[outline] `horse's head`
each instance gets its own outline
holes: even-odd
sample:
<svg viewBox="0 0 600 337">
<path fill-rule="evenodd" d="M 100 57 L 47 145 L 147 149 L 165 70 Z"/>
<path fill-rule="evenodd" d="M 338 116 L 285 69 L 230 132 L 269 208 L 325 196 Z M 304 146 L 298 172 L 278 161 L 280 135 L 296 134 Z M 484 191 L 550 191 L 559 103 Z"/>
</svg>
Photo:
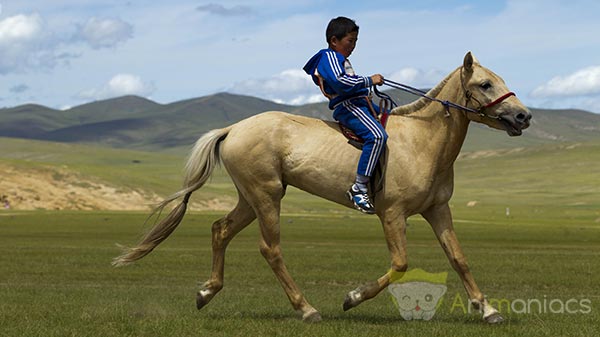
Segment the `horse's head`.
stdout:
<svg viewBox="0 0 600 337">
<path fill-rule="evenodd" d="M 504 130 L 511 136 L 518 136 L 522 134 L 522 130 L 527 128 L 532 117 L 528 108 L 524 106 L 520 100 L 509 90 L 503 80 L 497 75 L 488 69 L 480 65 L 476 58 L 469 51 L 464 58 L 463 66 L 460 70 L 462 87 L 467 100 L 467 106 L 478 110 L 478 113 L 467 113 L 469 119 L 478 122 L 483 123 L 489 126 L 497 129 Z"/>
</svg>

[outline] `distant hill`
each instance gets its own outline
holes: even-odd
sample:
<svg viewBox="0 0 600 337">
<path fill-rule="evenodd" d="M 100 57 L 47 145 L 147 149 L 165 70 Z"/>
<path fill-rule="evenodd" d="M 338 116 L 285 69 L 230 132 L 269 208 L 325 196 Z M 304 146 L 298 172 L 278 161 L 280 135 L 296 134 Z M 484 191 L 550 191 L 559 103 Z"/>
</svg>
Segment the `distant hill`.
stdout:
<svg viewBox="0 0 600 337">
<path fill-rule="evenodd" d="M 0 137 L 6 137 L 45 140 L 74 143 L 83 143 L 114 147 L 147 150 L 162 150 L 188 146 L 205 132 L 211 129 L 223 127 L 264 111 L 277 110 L 323 119 L 331 119 L 331 113 L 325 103 L 291 106 L 253 97 L 226 93 L 212 95 L 165 104 L 161 104 L 136 96 L 126 96 L 84 104 L 63 111 L 32 104 L 0 109 Z M 496 148 L 518 147 L 559 142 L 578 142 L 600 139 L 600 115 L 578 110 L 553 110 L 531 109 L 534 116 L 532 127 L 526 131 L 522 137 L 510 138 L 504 133 L 473 123 L 464 148 L 468 151 Z M 401 104 L 408 103 L 416 98 L 406 93 L 393 90 L 388 92 Z"/>
<path fill-rule="evenodd" d="M 158 149 L 187 145 L 193 142 L 203 133 L 211 129 L 225 126 L 261 112 L 269 110 L 291 111 L 293 107 L 252 97 L 222 93 L 203 97 L 185 100 L 163 105 L 137 96 L 128 96 L 93 102 L 62 111 L 52 109 L 37 105 L 27 105 L 0 110 L 0 136 L 77 143 L 91 143 L 123 148 Z"/>
<path fill-rule="evenodd" d="M 126 118 L 143 117 L 146 112 L 156 109 L 160 109 L 163 105 L 138 96 L 129 95 L 106 100 L 92 102 L 74 107 L 64 112 L 65 118 L 69 120 L 80 124 L 104 122 Z"/>
<path fill-rule="evenodd" d="M 65 126 L 65 122 L 62 120 L 61 111 L 48 108 L 44 106 L 32 104 L 28 104 L 10 108 L 0 109 L 0 135 L 8 137 L 23 138 L 37 138 L 48 132 Z"/>
</svg>

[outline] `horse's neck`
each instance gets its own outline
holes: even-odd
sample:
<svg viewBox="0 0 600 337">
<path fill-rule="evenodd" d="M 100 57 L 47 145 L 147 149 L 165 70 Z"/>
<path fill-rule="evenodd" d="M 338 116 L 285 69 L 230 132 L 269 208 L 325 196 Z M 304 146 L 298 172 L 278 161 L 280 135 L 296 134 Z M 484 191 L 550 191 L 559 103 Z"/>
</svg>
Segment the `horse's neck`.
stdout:
<svg viewBox="0 0 600 337">
<path fill-rule="evenodd" d="M 467 132 L 469 121 L 464 112 L 456 109 L 450 109 L 449 116 L 446 112 L 446 109 L 439 102 L 431 102 L 406 116 L 393 118 L 400 123 L 410 123 L 409 130 L 414 143 L 419 147 L 416 151 L 420 153 L 421 158 L 428 161 L 439 170 L 444 170 L 449 169 L 457 158 L 464 141 Z M 459 74 L 455 72 L 454 76 L 450 76 L 445 84 L 438 92 L 435 97 L 441 100 L 445 100 L 460 104 L 464 103 L 464 96 L 460 82 Z"/>
</svg>

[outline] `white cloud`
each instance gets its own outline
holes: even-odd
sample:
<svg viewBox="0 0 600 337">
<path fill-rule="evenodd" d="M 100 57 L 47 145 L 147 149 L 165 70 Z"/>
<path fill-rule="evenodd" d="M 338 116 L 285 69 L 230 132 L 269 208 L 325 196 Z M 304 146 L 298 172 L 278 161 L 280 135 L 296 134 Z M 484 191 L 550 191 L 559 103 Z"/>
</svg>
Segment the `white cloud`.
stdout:
<svg viewBox="0 0 600 337">
<path fill-rule="evenodd" d="M 251 79 L 235 83 L 228 91 L 235 93 L 259 97 L 271 100 L 280 103 L 296 105 L 326 101 L 326 98 L 321 94 L 319 89 L 312 81 L 310 77 L 302 69 L 288 69 L 267 78 Z"/>
<path fill-rule="evenodd" d="M 120 43 L 130 39 L 133 35 L 133 27 L 128 23 L 119 19 L 109 19 L 91 18 L 83 25 L 79 27 L 78 37 L 89 44 L 92 48 L 96 49 L 113 47 Z"/>
<path fill-rule="evenodd" d="M 5 74 L 11 72 L 21 72 L 31 67 L 42 66 L 53 66 L 58 61 L 54 57 L 55 51 L 51 44 L 52 36 L 49 36 L 46 29 L 46 25 L 39 14 L 35 14 L 28 15 L 19 15 L 8 17 L 0 21 L 0 74 Z"/>
<path fill-rule="evenodd" d="M 3 45 L 13 43 L 18 43 L 35 39 L 39 36 L 42 29 L 42 18 L 37 14 L 33 14 L 31 15 L 18 15 L 6 18 L 0 22 L 0 45 Z"/>
<path fill-rule="evenodd" d="M 48 23 L 39 13 L 33 13 L 28 15 L 22 14 L 11 16 L 0 20 L 0 74 L 21 73 L 42 69 L 47 70 L 62 64 L 68 64 L 73 59 L 80 57 L 82 48 L 81 42 L 85 42 L 93 49 L 112 47 L 131 38 L 133 30 L 132 26 L 120 19 L 104 19 L 92 18 L 82 25 L 71 22 L 58 24 Z"/>
<path fill-rule="evenodd" d="M 555 97 L 588 96 L 589 95 L 600 94 L 600 66 L 592 66 L 577 71 L 567 76 L 556 76 L 546 83 L 534 89 L 530 94 L 532 98 Z"/>
<path fill-rule="evenodd" d="M 90 89 L 80 92 L 77 96 L 78 98 L 86 100 L 98 100 L 105 99 L 127 95 L 135 95 L 147 97 L 151 95 L 156 89 L 153 83 L 143 81 L 139 76 L 128 74 L 118 74 L 111 78 L 102 88 Z"/>
</svg>

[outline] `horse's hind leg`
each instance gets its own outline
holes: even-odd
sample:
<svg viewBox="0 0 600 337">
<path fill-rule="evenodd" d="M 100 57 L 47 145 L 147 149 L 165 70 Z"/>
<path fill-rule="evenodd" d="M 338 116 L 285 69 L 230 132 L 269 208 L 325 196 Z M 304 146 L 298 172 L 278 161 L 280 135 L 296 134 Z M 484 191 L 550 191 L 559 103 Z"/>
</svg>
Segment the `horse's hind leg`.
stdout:
<svg viewBox="0 0 600 337">
<path fill-rule="evenodd" d="M 255 200 L 262 200 L 263 204 L 255 208 L 258 217 L 262 239 L 260 243 L 260 249 L 261 253 L 277 277 L 294 309 L 302 315 L 303 322 L 317 322 L 321 320 L 321 317 L 317 310 L 309 304 L 287 270 L 284 262 L 280 245 L 280 201 L 283 196 L 283 187 L 280 195 L 258 198 Z"/>
<path fill-rule="evenodd" d="M 256 217 L 254 212 L 245 199 L 240 194 L 237 206 L 226 216 L 214 222 L 212 226 L 212 271 L 209 280 L 204 283 L 197 294 L 197 308 L 200 309 L 208 303 L 223 287 L 224 269 L 224 262 L 226 247 L 233 238 L 238 233 L 253 221 Z"/>
</svg>

